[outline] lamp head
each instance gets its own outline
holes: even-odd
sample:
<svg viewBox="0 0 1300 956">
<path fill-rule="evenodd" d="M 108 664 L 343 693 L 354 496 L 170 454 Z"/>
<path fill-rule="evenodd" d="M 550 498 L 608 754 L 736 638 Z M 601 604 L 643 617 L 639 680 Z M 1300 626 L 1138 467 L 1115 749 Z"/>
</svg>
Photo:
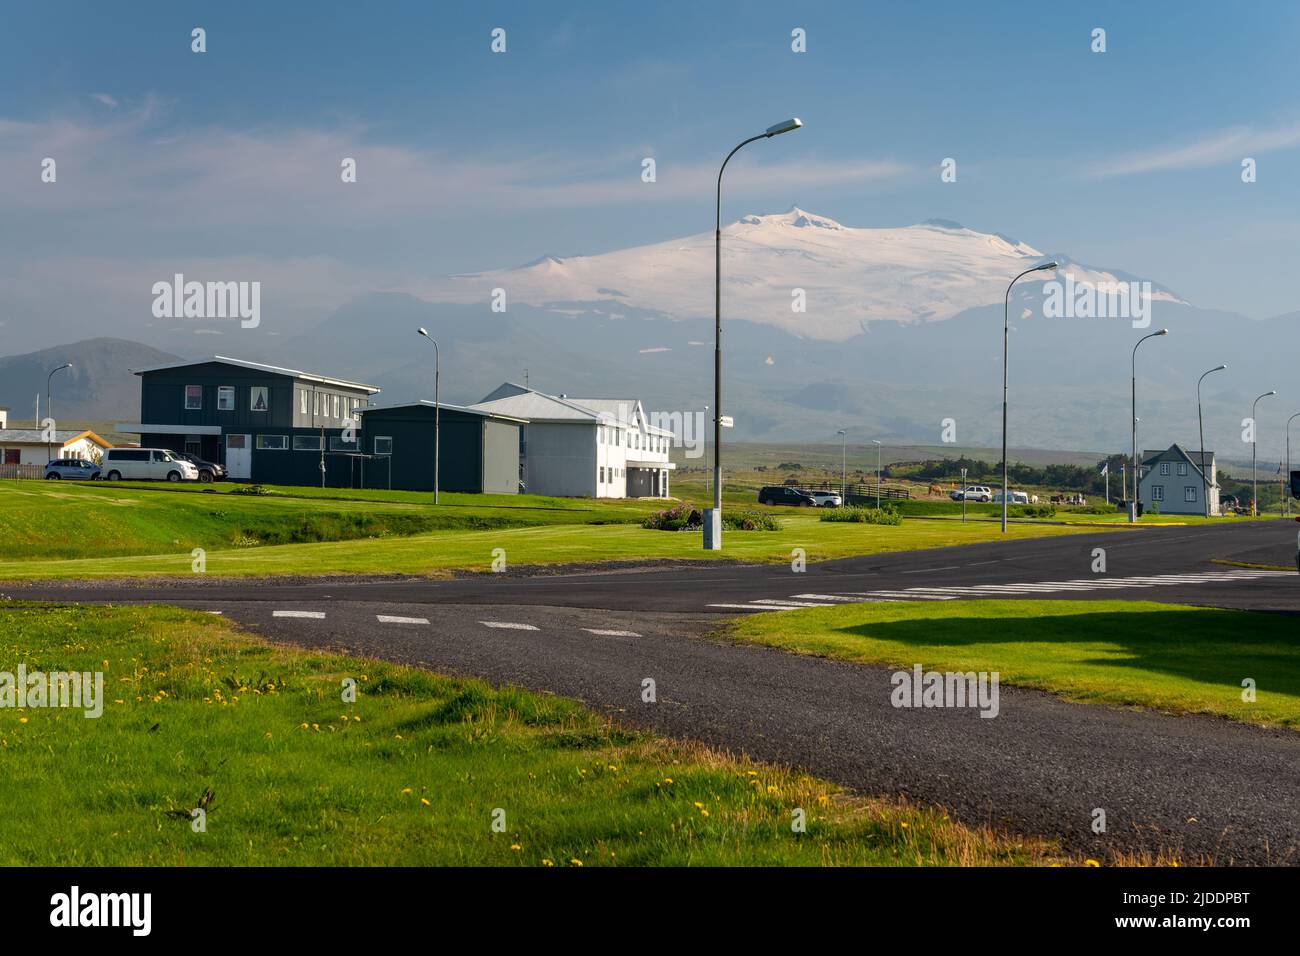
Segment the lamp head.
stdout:
<svg viewBox="0 0 1300 956">
<path fill-rule="evenodd" d="M 428 332 L 423 326 L 418 329 L 418 334 L 422 336 L 428 337 Z"/>
<path fill-rule="evenodd" d="M 1053 260 L 1035 267 L 1034 271 L 1048 271 L 1057 269 L 1059 264 Z"/>
<path fill-rule="evenodd" d="M 794 117 L 773 125 L 767 128 L 764 135 L 769 138 L 798 129 L 803 125 L 800 119 Z"/>
<path fill-rule="evenodd" d="M 1164 336 L 1169 334 L 1169 331 L 1166 327 L 1154 333 L 1158 336 Z"/>
</svg>

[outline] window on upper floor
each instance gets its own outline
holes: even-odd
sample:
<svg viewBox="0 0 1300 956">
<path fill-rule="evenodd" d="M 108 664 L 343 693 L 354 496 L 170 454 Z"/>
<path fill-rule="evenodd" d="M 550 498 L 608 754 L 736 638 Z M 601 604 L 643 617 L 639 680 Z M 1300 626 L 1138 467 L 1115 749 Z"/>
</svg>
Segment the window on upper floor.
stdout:
<svg viewBox="0 0 1300 956">
<path fill-rule="evenodd" d="M 341 397 L 337 394 L 333 396 L 333 412 L 332 417 L 336 419 L 341 418 Z"/>
<path fill-rule="evenodd" d="M 308 393 L 306 389 L 298 389 L 299 398 L 300 414 L 305 416 L 308 412 Z"/>
<path fill-rule="evenodd" d="M 1189 474 L 1187 462 L 1179 462 L 1177 468 L 1177 475 L 1185 477 Z"/>
<path fill-rule="evenodd" d="M 234 411 L 236 399 L 234 386 L 219 386 L 217 396 L 217 408 L 221 411 Z"/>
<path fill-rule="evenodd" d="M 202 386 L 198 385 L 185 385 L 184 406 L 186 410 L 197 410 L 202 408 Z"/>
<path fill-rule="evenodd" d="M 1170 463 L 1166 462 L 1161 462 L 1159 468 L 1159 472 L 1161 476 L 1168 476 L 1171 474 Z"/>
</svg>

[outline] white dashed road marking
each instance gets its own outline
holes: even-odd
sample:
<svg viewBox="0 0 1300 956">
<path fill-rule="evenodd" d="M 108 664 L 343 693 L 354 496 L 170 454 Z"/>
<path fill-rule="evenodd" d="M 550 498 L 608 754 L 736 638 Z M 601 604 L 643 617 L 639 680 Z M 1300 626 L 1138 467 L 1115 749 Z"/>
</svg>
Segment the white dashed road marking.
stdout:
<svg viewBox="0 0 1300 956">
<path fill-rule="evenodd" d="M 479 623 L 490 628 L 523 630 L 538 631 L 538 627 L 530 624 L 513 622 L 493 621 L 480 621 Z"/>
<path fill-rule="evenodd" d="M 292 618 L 324 619 L 326 616 L 325 612 L 290 610 L 273 610 L 273 617 Z"/>
<path fill-rule="evenodd" d="M 603 636 L 634 637 L 641 637 L 641 634 L 628 630 L 603 629 L 583 628 L 583 630 L 594 635 Z"/>
<path fill-rule="evenodd" d="M 425 625 L 429 623 L 428 618 L 418 617 L 410 617 L 387 615 L 376 615 L 377 619 L 380 623 L 407 624 L 418 624 Z"/>
</svg>

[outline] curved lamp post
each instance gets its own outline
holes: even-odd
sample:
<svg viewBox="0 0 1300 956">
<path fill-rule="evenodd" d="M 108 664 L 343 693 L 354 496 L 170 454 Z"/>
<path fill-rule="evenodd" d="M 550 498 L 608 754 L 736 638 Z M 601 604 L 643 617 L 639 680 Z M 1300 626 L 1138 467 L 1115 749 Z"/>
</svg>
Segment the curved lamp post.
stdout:
<svg viewBox="0 0 1300 956">
<path fill-rule="evenodd" d="M 47 389 L 46 416 L 53 424 L 54 420 L 52 413 L 51 398 L 51 383 L 53 375 L 59 371 L 66 369 L 72 368 L 72 363 L 68 362 L 52 370 L 47 377 Z M 52 459 L 52 443 L 47 441 L 47 461 Z"/>
<path fill-rule="evenodd" d="M 1198 408 L 1198 428 L 1200 439 L 1200 469 L 1203 481 L 1203 503 L 1205 517 L 1209 518 L 1210 512 L 1208 495 L 1209 487 L 1204 452 L 1203 418 L 1201 396 L 1201 382 L 1210 374 L 1227 368 L 1226 363 L 1204 372 L 1198 380 L 1197 388 Z"/>
<path fill-rule="evenodd" d="M 768 139 L 800 128 L 804 124 L 797 118 L 791 118 L 768 128 L 762 133 L 748 138 L 734 147 L 724 160 L 718 173 L 715 211 L 716 215 L 715 236 L 715 352 L 714 375 L 714 456 L 713 479 L 713 514 L 707 517 L 704 524 L 704 547 L 713 550 L 721 550 L 721 474 L 722 388 L 721 384 L 722 366 L 721 325 L 721 190 L 723 174 L 730 159 L 743 147 L 760 139 Z"/>
<path fill-rule="evenodd" d="M 1290 429 L 1291 423 L 1295 418 L 1300 417 L 1300 412 L 1289 417 L 1286 423 L 1286 472 L 1283 482 L 1283 500 L 1285 504 L 1285 514 L 1289 516 L 1291 509 L 1290 503 L 1291 497 L 1288 487 L 1290 481 L 1291 471 L 1290 440 Z"/>
<path fill-rule="evenodd" d="M 881 462 L 882 442 L 878 439 L 871 442 L 877 445 L 877 468 L 876 470 L 877 484 L 876 506 L 878 511 L 881 507 Z"/>
<path fill-rule="evenodd" d="M 1139 473 L 1137 435 L 1136 396 L 1136 353 L 1139 346 L 1149 338 L 1168 335 L 1168 329 L 1166 328 L 1144 336 L 1134 345 L 1131 362 L 1132 368 L 1132 412 L 1131 416 L 1132 428 L 1132 459 L 1133 491 L 1129 504 L 1129 522 L 1134 523 L 1137 519 L 1138 477 Z"/>
<path fill-rule="evenodd" d="M 440 352 L 437 342 L 429 334 L 425 328 L 420 327 L 417 333 L 430 341 L 435 349 L 435 458 L 434 481 L 435 505 L 439 504 L 440 432 L 440 410 L 439 389 L 440 367 Z"/>
<path fill-rule="evenodd" d="M 840 436 L 842 441 L 842 464 L 841 487 L 841 504 L 847 504 L 846 487 L 846 451 L 847 431 L 844 429 L 839 429 L 836 434 Z"/>
<path fill-rule="evenodd" d="M 1002 446 L 1003 472 L 1001 522 L 1001 530 L 1004 534 L 1007 529 L 1008 467 L 1007 456 L 1008 358 L 1009 332 L 1009 296 L 1012 288 L 1019 279 L 1036 271 L 1053 270 L 1058 267 L 1058 262 L 1051 261 L 1024 271 L 1011 280 L 1008 286 L 1004 300 L 1004 343 L 1003 366 Z"/>
<path fill-rule="evenodd" d="M 1265 397 L 1273 396 L 1277 394 L 1276 390 L 1271 390 L 1257 397 L 1252 404 L 1252 414 L 1251 419 L 1253 432 L 1252 437 L 1252 516 L 1258 516 L 1257 475 L 1256 461 L 1258 426 L 1256 414 L 1256 408 L 1258 401 Z"/>
</svg>

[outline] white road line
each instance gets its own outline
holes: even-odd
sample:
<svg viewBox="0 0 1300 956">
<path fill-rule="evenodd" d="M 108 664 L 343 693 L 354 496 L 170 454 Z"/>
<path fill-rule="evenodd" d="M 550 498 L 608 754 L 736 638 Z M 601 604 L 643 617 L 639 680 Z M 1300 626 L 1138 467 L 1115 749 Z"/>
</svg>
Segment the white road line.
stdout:
<svg viewBox="0 0 1300 956">
<path fill-rule="evenodd" d="M 792 600 L 780 599 L 757 599 L 752 603 L 768 605 L 778 605 L 788 607 L 825 607 L 834 605 L 827 602 L 816 602 Z"/>
<path fill-rule="evenodd" d="M 480 621 L 479 623 L 490 628 L 523 630 L 538 631 L 538 627 L 530 624 L 513 622 L 491 621 Z"/>
<path fill-rule="evenodd" d="M 642 635 L 636 632 L 628 630 L 604 629 L 583 628 L 583 630 L 594 635 L 603 636 L 634 637 L 641 637 Z"/>
<path fill-rule="evenodd" d="M 802 593 L 791 596 L 796 599 L 853 603 L 859 601 L 861 597 L 855 596 L 849 596 L 830 594 Z"/>
<path fill-rule="evenodd" d="M 326 612 L 290 610 L 273 610 L 273 617 L 292 618 L 323 619 L 326 617 Z"/>
<path fill-rule="evenodd" d="M 780 608 L 769 606 L 759 606 L 751 604 L 729 603 L 714 603 L 706 605 L 708 607 L 734 609 L 741 609 L 751 611 L 771 611 L 780 610 Z"/>
<path fill-rule="evenodd" d="M 429 622 L 427 618 L 419 617 L 411 617 L 387 615 L 376 615 L 377 619 L 380 623 L 407 624 L 418 624 L 427 625 Z"/>
</svg>

